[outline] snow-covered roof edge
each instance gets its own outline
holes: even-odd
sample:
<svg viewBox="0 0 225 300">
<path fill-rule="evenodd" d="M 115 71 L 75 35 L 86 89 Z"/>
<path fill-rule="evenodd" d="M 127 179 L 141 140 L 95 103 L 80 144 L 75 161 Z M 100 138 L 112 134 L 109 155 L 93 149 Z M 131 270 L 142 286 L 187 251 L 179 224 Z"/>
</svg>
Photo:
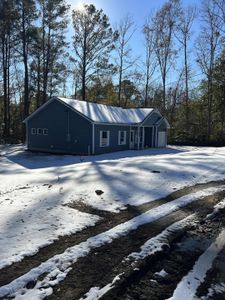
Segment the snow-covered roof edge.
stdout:
<svg viewBox="0 0 225 300">
<path fill-rule="evenodd" d="M 80 111 L 75 108 L 77 107 L 74 107 L 65 102 L 65 100 L 71 101 L 74 100 L 81 103 L 90 103 L 92 102 L 88 102 L 79 100 L 65 98 L 59 97 L 53 97 L 37 109 L 26 118 L 22 122 L 25 123 L 31 118 L 38 113 L 48 105 L 55 100 L 56 100 L 63 104 L 77 113 L 81 115 L 85 118 L 92 123 L 99 124 L 108 124 L 129 125 L 137 125 L 143 123 L 145 119 L 149 117 L 153 112 L 157 112 L 160 116 L 162 116 L 158 109 L 150 108 L 135 108 L 137 109 L 132 108 L 124 109 L 120 107 L 112 106 L 110 106 L 102 104 L 92 103 L 93 104 L 99 108 L 100 107 L 101 107 L 118 110 L 125 112 L 129 112 L 143 110 L 141 111 L 146 110 L 146 114 L 143 118 L 142 120 L 138 120 L 138 122 L 122 122 L 124 123 L 116 122 L 106 122 L 98 121 L 91 119 L 91 118 Z M 164 117 L 163 117 L 159 120 L 161 124 L 162 118 L 166 123 L 169 129 L 170 126 L 166 118 Z M 154 125 L 158 125 L 160 124 L 156 124 Z"/>
<path fill-rule="evenodd" d="M 31 118 L 38 113 L 44 108 L 49 105 L 49 104 L 55 100 L 59 101 L 61 103 L 71 109 L 75 111 L 79 114 L 86 118 L 87 119 L 91 122 L 92 122 L 92 120 L 88 118 L 84 115 L 80 113 L 80 112 L 76 110 L 71 106 L 67 104 L 63 101 L 59 98 L 61 97 L 52 97 L 52 98 L 48 100 L 48 101 L 43 104 L 33 112 L 27 117 L 23 120 L 23 123 L 25 123 Z"/>
</svg>

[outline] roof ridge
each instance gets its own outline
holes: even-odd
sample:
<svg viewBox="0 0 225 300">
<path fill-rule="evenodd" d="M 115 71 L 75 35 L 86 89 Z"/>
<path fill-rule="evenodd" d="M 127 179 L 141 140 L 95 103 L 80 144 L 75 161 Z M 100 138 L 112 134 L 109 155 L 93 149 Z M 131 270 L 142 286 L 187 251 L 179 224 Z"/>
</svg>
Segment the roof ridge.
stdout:
<svg viewBox="0 0 225 300">
<path fill-rule="evenodd" d="M 133 109 L 147 109 L 151 110 L 155 108 L 151 107 L 124 107 L 111 105 L 100 103 L 98 103 L 90 101 L 77 99 L 64 97 L 58 97 L 56 98 L 69 100 L 83 102 L 90 104 L 101 106 L 116 108 L 124 110 Z"/>
</svg>

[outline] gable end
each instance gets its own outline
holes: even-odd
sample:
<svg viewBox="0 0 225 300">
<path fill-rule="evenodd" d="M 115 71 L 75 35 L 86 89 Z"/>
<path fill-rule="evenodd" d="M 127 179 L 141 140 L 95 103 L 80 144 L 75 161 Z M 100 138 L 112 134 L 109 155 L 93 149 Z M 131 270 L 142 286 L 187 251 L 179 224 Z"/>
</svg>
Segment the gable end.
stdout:
<svg viewBox="0 0 225 300">
<path fill-rule="evenodd" d="M 64 102 L 58 98 L 56 97 L 54 97 L 52 98 L 42 105 L 32 113 L 26 118 L 23 121 L 23 123 L 25 123 L 32 118 L 37 114 L 42 111 L 45 107 L 52 103 L 52 102 L 57 101 L 64 105 L 66 107 L 75 112 L 86 119 L 87 120 L 92 123 L 94 122 L 86 116 L 81 113 L 69 105 L 68 105 Z"/>
</svg>

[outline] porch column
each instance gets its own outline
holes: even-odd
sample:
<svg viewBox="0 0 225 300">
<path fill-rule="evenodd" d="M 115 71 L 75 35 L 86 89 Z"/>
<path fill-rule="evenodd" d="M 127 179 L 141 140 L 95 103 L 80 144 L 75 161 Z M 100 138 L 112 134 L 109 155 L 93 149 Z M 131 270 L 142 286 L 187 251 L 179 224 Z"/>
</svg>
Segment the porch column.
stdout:
<svg viewBox="0 0 225 300">
<path fill-rule="evenodd" d="M 158 148 L 158 127 L 155 127 L 155 147 Z"/>
<path fill-rule="evenodd" d="M 142 129 L 142 149 L 144 149 L 145 136 L 144 133 L 145 131 L 143 126 Z"/>
<path fill-rule="evenodd" d="M 96 124 L 92 123 L 92 153 L 94 156 L 95 152 L 95 125 Z"/>
<path fill-rule="evenodd" d="M 139 135 L 140 128 L 138 125 L 137 135 L 137 139 L 138 145 L 137 149 L 139 150 L 140 146 L 140 142 Z"/>
</svg>

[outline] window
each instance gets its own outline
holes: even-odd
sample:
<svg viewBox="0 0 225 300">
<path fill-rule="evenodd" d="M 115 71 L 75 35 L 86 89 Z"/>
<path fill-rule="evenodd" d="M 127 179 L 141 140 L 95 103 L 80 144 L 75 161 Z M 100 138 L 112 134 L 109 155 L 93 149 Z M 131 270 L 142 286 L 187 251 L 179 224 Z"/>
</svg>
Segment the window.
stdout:
<svg viewBox="0 0 225 300">
<path fill-rule="evenodd" d="M 126 131 L 119 131 L 118 138 L 118 144 L 121 145 L 125 145 L 126 143 Z"/>
<path fill-rule="evenodd" d="M 45 128 L 43 130 L 43 135 L 48 135 L 48 130 L 49 129 Z"/>
<path fill-rule="evenodd" d="M 37 135 L 42 135 L 42 128 L 38 128 L 37 131 Z"/>
<path fill-rule="evenodd" d="M 105 147 L 109 146 L 109 140 L 110 132 L 108 131 L 100 131 L 100 147 Z"/>
<path fill-rule="evenodd" d="M 31 133 L 32 135 L 36 135 L 36 128 L 31 128 Z"/>
</svg>

